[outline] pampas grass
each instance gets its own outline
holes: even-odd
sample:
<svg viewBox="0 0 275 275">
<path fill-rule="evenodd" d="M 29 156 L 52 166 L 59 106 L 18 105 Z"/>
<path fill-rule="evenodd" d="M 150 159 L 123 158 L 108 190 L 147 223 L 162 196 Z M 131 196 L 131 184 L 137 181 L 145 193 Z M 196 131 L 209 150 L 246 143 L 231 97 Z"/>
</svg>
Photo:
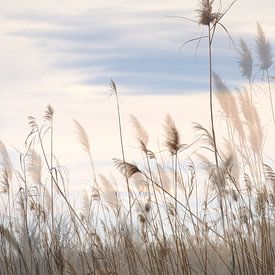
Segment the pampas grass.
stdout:
<svg viewBox="0 0 275 275">
<path fill-rule="evenodd" d="M 91 154 L 90 148 L 90 144 L 88 136 L 85 129 L 84 129 L 78 121 L 74 120 L 74 121 L 77 131 L 79 141 L 83 147 L 84 150 L 89 154 Z"/>
<path fill-rule="evenodd" d="M 265 156 L 264 145 L 265 137 L 269 134 L 257 107 L 256 97 L 249 93 L 247 86 L 255 92 L 260 83 L 254 83 L 253 58 L 252 53 L 244 41 L 240 39 L 239 64 L 242 75 L 248 83 L 234 91 L 230 90 L 217 73 L 213 73 L 210 63 L 211 129 L 195 121 L 194 132 L 198 135 L 195 142 L 185 145 L 185 132 L 180 130 L 181 121 L 175 122 L 171 115 L 166 116 L 163 123 L 163 134 L 160 138 L 160 146 L 156 152 L 148 148 L 150 129 L 146 130 L 135 116 L 130 116 L 137 144 L 142 159 L 129 160 L 124 142 L 124 131 L 117 84 L 111 80 L 111 92 L 115 97 L 116 113 L 118 121 L 118 143 L 122 155 L 113 158 L 115 171 L 112 177 L 102 173 L 98 174 L 87 130 L 78 121 L 74 120 L 78 141 L 87 154 L 92 171 L 92 182 L 83 193 L 81 207 L 76 196 L 69 192 L 69 178 L 55 157 L 54 109 L 48 105 L 44 114 L 44 121 L 41 126 L 33 116 L 28 117 L 30 132 L 24 143 L 24 151 L 19 153 L 19 169 L 9 157 L 9 149 L 0 141 L 0 195 L 1 199 L 0 238 L 0 274 L 130 274 L 261 274 L 275 274 L 274 236 L 275 184 L 275 175 L 273 162 Z M 212 42 L 216 27 L 231 5 L 223 11 L 213 12 L 213 1 L 201 1 L 198 23 L 209 27 L 209 54 L 212 54 Z M 258 24 L 257 44 L 260 70 L 269 75 L 272 63 L 272 49 L 262 30 Z M 223 116 L 217 137 L 218 145 L 215 140 L 212 99 L 215 95 Z"/>
<path fill-rule="evenodd" d="M 216 140 L 216 136 L 214 123 L 213 106 L 213 77 L 212 70 L 213 72 L 212 63 L 213 54 L 212 56 L 213 49 L 212 46 L 217 26 L 221 26 L 226 32 L 231 40 L 232 40 L 226 28 L 220 21 L 233 5 L 236 2 L 234 1 L 222 12 L 212 12 L 214 0 L 201 0 L 200 3 L 201 7 L 197 10 L 199 17 L 199 22 L 197 23 L 207 26 L 208 36 L 207 34 L 208 42 L 208 49 L 209 83 L 209 97 L 210 113 L 211 127 L 213 142 L 215 158 L 216 167 L 219 168 L 218 155 L 218 150 Z"/>
<path fill-rule="evenodd" d="M 241 69 L 242 76 L 246 78 L 249 82 L 250 83 L 252 79 L 253 65 L 253 59 L 251 51 L 248 47 L 246 43 L 243 39 L 240 39 L 239 61 L 238 62 Z"/>
<path fill-rule="evenodd" d="M 173 120 L 169 114 L 166 117 L 164 126 L 165 134 L 165 145 L 169 152 L 172 156 L 177 154 L 182 147 L 181 141 L 180 138 L 180 134 Z"/>
<path fill-rule="evenodd" d="M 257 53 L 259 61 L 259 66 L 260 70 L 264 71 L 264 72 L 268 70 L 271 66 L 273 63 L 273 59 L 272 48 L 270 43 L 267 39 L 263 30 L 260 24 L 258 22 L 257 24 L 257 28 L 256 47 Z"/>
<path fill-rule="evenodd" d="M 133 125 L 135 131 L 135 135 L 137 140 L 140 145 L 141 150 L 146 154 L 149 152 L 147 148 L 148 147 L 148 143 L 149 139 L 147 131 L 144 128 L 136 117 L 132 115 L 130 115 L 130 118 Z"/>
<path fill-rule="evenodd" d="M 272 48 L 270 43 L 267 39 L 263 30 L 260 24 L 258 22 L 257 25 L 256 48 L 259 61 L 259 68 L 262 72 L 263 75 L 266 74 L 269 91 L 269 97 L 271 109 L 272 117 L 274 126 L 275 128 L 275 116 L 274 112 L 273 101 L 270 83 L 270 79 L 269 70 L 273 63 L 273 59 Z"/>
</svg>

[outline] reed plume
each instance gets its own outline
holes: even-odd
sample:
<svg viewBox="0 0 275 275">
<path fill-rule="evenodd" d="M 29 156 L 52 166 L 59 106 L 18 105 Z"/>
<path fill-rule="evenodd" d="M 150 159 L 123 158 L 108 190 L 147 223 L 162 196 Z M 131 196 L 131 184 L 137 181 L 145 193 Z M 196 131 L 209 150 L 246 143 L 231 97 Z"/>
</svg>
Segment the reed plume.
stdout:
<svg viewBox="0 0 275 275">
<path fill-rule="evenodd" d="M 267 39 L 263 30 L 260 24 L 258 22 L 257 25 L 257 30 L 256 45 L 256 49 L 259 60 L 259 69 L 265 72 L 270 68 L 273 63 L 273 60 L 272 47 L 270 43 Z"/>
<path fill-rule="evenodd" d="M 132 178 L 132 181 L 135 187 L 138 191 L 138 192 L 142 193 L 140 192 L 147 192 L 148 194 L 149 190 L 148 182 L 142 173 L 136 172 L 138 173 L 134 173 L 131 178 Z"/>
<path fill-rule="evenodd" d="M 42 163 L 40 155 L 33 149 L 29 149 L 28 154 L 28 156 L 26 168 L 31 177 L 32 177 L 33 183 L 37 184 L 41 184 L 42 172 Z"/>
<path fill-rule="evenodd" d="M 245 119 L 245 123 L 247 126 L 249 133 L 249 138 L 251 146 L 253 152 L 259 155 L 261 152 L 263 144 L 263 140 L 264 138 L 262 129 L 261 122 L 259 115 L 255 106 L 251 101 L 248 94 L 247 90 L 244 88 L 244 92 L 239 93 L 240 103 L 242 113 Z"/>
<path fill-rule="evenodd" d="M 193 123 L 193 127 L 195 131 L 197 131 L 201 133 L 201 137 L 200 140 L 204 143 L 208 145 L 210 145 L 210 150 L 214 151 L 214 145 L 213 138 L 210 132 L 204 127 L 199 123 Z"/>
<path fill-rule="evenodd" d="M 100 175 L 99 177 L 100 179 L 99 186 L 101 197 L 104 201 L 108 203 L 112 208 L 117 209 L 118 205 L 118 201 L 117 192 L 113 185 L 104 175 Z"/>
<path fill-rule="evenodd" d="M 88 136 L 85 129 L 82 126 L 78 121 L 74 120 L 74 121 L 77 131 L 79 141 L 83 147 L 84 151 L 86 151 L 89 155 L 90 153 L 90 145 Z"/>
<path fill-rule="evenodd" d="M 148 153 L 148 149 L 147 149 L 149 137 L 147 132 L 136 117 L 132 115 L 130 115 L 130 117 L 133 127 L 134 125 L 135 135 L 137 140 L 139 144 L 142 151 L 146 154 Z"/>
<path fill-rule="evenodd" d="M 201 0 L 199 9 L 197 9 L 199 20 L 199 24 L 205 25 L 209 25 L 212 23 L 214 24 L 219 19 L 220 13 L 214 12 L 212 12 L 214 0 Z"/>
<path fill-rule="evenodd" d="M 183 146 L 181 143 L 181 139 L 180 134 L 174 122 L 174 121 L 168 113 L 165 120 L 164 128 L 165 134 L 165 145 L 171 155 L 176 155 L 178 152 Z"/>
<path fill-rule="evenodd" d="M 251 51 L 246 44 L 243 39 L 240 39 L 239 43 L 240 47 L 239 52 L 239 60 L 238 62 L 241 69 L 242 76 L 246 78 L 250 83 L 251 81 L 252 74 L 253 68 L 253 60 Z"/>
<path fill-rule="evenodd" d="M 1 163 L 3 167 L 7 174 L 8 180 L 11 181 L 13 176 L 13 170 L 12 163 L 6 148 L 3 142 L 1 140 L 0 143 L 0 149 L 1 161 L 2 159 Z"/>
<path fill-rule="evenodd" d="M 115 166 L 123 176 L 127 175 L 127 178 L 129 178 L 135 174 L 136 173 L 141 173 L 141 172 L 136 165 L 132 164 L 116 158 L 113 158 L 113 161 Z"/>
<path fill-rule="evenodd" d="M 272 116 L 274 126 L 275 128 L 275 116 L 273 104 L 273 99 L 271 89 L 270 79 L 269 70 L 271 66 L 273 63 L 273 59 L 272 48 L 270 43 L 267 39 L 262 28 L 258 22 L 257 25 L 257 31 L 256 44 L 256 48 L 259 60 L 260 61 L 259 66 L 260 70 L 262 70 L 264 76 L 264 74 L 266 74 L 269 94 L 269 98 Z"/>
<path fill-rule="evenodd" d="M 237 104 L 234 96 L 228 88 L 216 73 L 213 72 L 213 77 L 216 91 L 216 96 L 223 111 L 227 117 L 232 123 L 233 126 L 237 131 L 241 139 L 245 139 L 245 134 L 242 121 L 241 121 Z"/>
<path fill-rule="evenodd" d="M 0 182 L 1 186 L 0 189 L 0 193 L 7 194 L 10 192 L 10 183 L 8 173 L 6 169 L 4 168 L 3 167 L 2 173 L 0 178 Z"/>
<path fill-rule="evenodd" d="M 52 122 L 54 113 L 54 110 L 52 106 L 51 105 L 47 105 L 47 108 L 45 112 L 44 117 L 45 119 L 50 121 L 51 122 Z"/>
</svg>

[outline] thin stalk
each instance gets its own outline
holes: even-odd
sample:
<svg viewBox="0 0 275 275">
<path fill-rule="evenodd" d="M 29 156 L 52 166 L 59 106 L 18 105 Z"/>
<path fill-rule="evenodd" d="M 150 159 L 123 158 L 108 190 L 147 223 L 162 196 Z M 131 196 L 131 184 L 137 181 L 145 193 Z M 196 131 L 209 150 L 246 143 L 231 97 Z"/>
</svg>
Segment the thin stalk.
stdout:
<svg viewBox="0 0 275 275">
<path fill-rule="evenodd" d="M 218 162 L 218 154 L 216 142 L 216 138 L 214 125 L 213 106 L 213 90 L 212 71 L 212 43 L 215 29 L 211 30 L 212 29 L 209 22 L 208 27 L 208 46 L 209 70 L 209 97 L 210 109 L 211 129 L 212 133 L 214 150 L 216 167 L 217 168 L 219 167 Z"/>
<path fill-rule="evenodd" d="M 54 185 L 53 178 L 51 175 L 51 213 L 52 231 L 52 235 L 54 232 Z M 50 124 L 50 169 L 52 172 L 53 166 L 53 123 L 51 119 Z"/>
<path fill-rule="evenodd" d="M 157 195 L 154 184 L 152 183 L 153 194 L 154 194 L 155 199 L 157 208 L 157 212 L 159 217 L 159 220 L 163 236 L 164 241 L 166 241 L 165 233 L 163 224 L 163 220 L 161 214 L 158 200 Z M 149 173 L 151 180 L 152 178 L 153 180 L 152 173 L 149 160 L 148 154 L 146 154 L 146 159 Z M 150 191 L 149 192 L 150 194 Z"/>
<path fill-rule="evenodd" d="M 275 128 L 275 117 L 273 104 L 273 100 L 271 90 L 270 78 L 269 71 L 267 68 L 266 72 L 267 76 L 268 87 L 269 95 L 270 104 L 271 108 L 272 116 L 274 126 Z"/>
<path fill-rule="evenodd" d="M 176 152 L 174 160 L 174 185 L 175 191 L 174 189 L 175 201 L 175 231 L 176 229 L 176 222 L 177 212 L 177 208 L 178 192 L 178 188 L 177 175 L 178 177 L 177 172 L 177 167 L 178 157 Z"/>
<path fill-rule="evenodd" d="M 38 136 L 40 145 L 46 166 L 49 172 L 55 186 L 60 194 L 64 200 L 69 209 L 70 213 L 73 214 L 76 219 L 81 225 L 86 234 L 88 235 L 92 242 L 92 245 L 96 247 L 98 251 L 100 251 L 98 247 L 94 241 L 89 231 L 85 225 L 84 224 L 84 223 L 76 212 L 73 207 L 70 203 L 64 192 L 62 190 L 58 184 L 57 179 L 54 177 L 52 169 L 50 168 L 50 164 L 48 158 L 47 158 L 40 131 L 37 125 L 36 124 L 36 129 L 38 133 Z M 100 265 L 98 261 L 99 260 L 94 257 L 93 256 L 93 260 L 96 260 L 95 263 L 100 270 Z M 74 221 L 74 226 L 77 231 L 77 227 Z M 77 233 L 79 240 L 81 240 L 80 236 Z"/>
<path fill-rule="evenodd" d="M 118 92 L 115 84 L 112 80 L 111 84 L 116 98 L 116 102 L 118 121 L 119 130 L 120 140 L 121 150 L 123 162 L 124 164 L 126 163 L 125 156 L 124 146 L 122 128 L 121 118 L 119 101 Z M 125 177 L 126 181 L 128 194 L 129 212 L 130 216 L 131 232 L 132 233 L 133 226 L 132 211 L 131 192 L 129 182 L 128 173 L 127 175 L 126 164 L 124 169 L 125 173 Z"/>
</svg>

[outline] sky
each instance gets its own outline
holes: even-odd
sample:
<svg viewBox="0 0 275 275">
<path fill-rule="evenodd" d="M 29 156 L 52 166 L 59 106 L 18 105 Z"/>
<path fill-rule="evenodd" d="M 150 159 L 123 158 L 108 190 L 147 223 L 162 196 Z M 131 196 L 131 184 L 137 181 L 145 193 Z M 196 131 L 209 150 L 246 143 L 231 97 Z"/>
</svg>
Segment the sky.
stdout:
<svg viewBox="0 0 275 275">
<path fill-rule="evenodd" d="M 184 143 L 193 142 L 192 122 L 196 121 L 209 127 L 207 52 L 207 43 L 203 39 L 196 50 L 196 43 L 189 43 L 183 47 L 184 43 L 205 33 L 205 29 L 197 24 L 177 17 L 182 16 L 197 20 L 198 1 L 184 0 L 143 0 L 139 1 L 121 0 L 76 0 L 13 0 L 0 2 L 1 15 L 0 20 L 0 65 L 1 69 L 0 80 L 0 121 L 1 133 L 0 138 L 7 146 L 12 157 L 16 158 L 16 152 L 13 147 L 23 151 L 25 139 L 29 132 L 27 117 L 31 115 L 38 119 L 42 117 L 48 103 L 55 108 L 55 150 L 60 162 L 68 168 L 72 185 L 83 186 L 89 184 L 90 172 L 88 159 L 77 140 L 73 120 L 79 121 L 86 130 L 90 138 L 92 152 L 98 172 L 108 170 L 113 157 L 121 157 L 119 143 L 115 99 L 110 94 L 109 84 L 111 79 L 115 80 L 119 92 L 127 156 L 130 161 L 134 160 L 137 153 L 128 114 L 133 114 L 142 122 L 149 133 L 152 146 L 156 146 L 163 136 L 162 131 L 165 114 L 170 113 L 183 135 Z M 237 46 L 240 37 L 246 40 L 252 51 L 255 44 L 256 22 L 260 22 L 271 43 L 275 41 L 275 34 L 274 0 L 238 0 L 224 17 L 223 22 Z M 238 56 L 235 47 L 224 30 L 220 28 L 217 32 L 213 46 L 214 58 L 213 63 L 214 69 L 230 88 L 240 87 L 244 83 L 238 67 Z M 223 10 L 229 5 L 231 1 L 221 1 Z M 267 142 L 267 148 L 272 148 L 272 144 Z M 266 112 L 264 103 L 260 107 Z M 217 107 L 215 115 L 219 116 Z"/>
</svg>

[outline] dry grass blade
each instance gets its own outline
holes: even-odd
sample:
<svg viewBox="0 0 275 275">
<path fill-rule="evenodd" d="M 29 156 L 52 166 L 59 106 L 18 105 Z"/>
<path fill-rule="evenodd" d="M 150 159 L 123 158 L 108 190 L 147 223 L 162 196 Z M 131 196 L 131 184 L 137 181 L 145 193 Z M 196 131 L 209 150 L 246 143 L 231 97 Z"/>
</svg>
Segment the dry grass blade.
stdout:
<svg viewBox="0 0 275 275">
<path fill-rule="evenodd" d="M 272 58 L 273 58 L 272 49 L 270 42 L 267 40 L 263 30 L 260 24 L 258 22 L 257 25 L 257 31 L 256 44 L 256 48 L 258 56 L 260 62 L 259 66 L 261 70 L 265 71 L 268 70 L 273 63 Z"/>
<path fill-rule="evenodd" d="M 81 125 L 80 123 L 75 120 L 74 121 L 76 128 L 79 140 L 79 141 L 82 145 L 84 150 L 88 153 L 90 154 L 90 145 L 88 136 L 85 130 Z"/>
</svg>

